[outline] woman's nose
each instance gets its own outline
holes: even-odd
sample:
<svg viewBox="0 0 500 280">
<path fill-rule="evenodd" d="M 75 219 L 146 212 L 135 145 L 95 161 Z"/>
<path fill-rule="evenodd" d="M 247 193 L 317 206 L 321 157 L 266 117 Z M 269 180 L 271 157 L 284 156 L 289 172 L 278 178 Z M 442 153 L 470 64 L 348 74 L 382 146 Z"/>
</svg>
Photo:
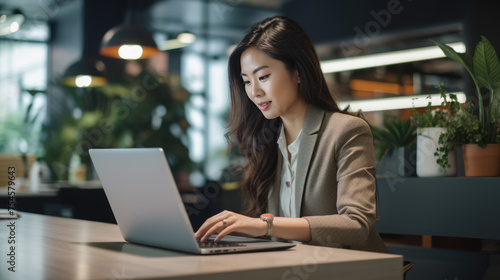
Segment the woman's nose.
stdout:
<svg viewBox="0 0 500 280">
<path fill-rule="evenodd" d="M 259 85 L 256 83 L 252 85 L 252 96 L 255 97 L 261 97 L 263 94 L 263 92 Z"/>
</svg>

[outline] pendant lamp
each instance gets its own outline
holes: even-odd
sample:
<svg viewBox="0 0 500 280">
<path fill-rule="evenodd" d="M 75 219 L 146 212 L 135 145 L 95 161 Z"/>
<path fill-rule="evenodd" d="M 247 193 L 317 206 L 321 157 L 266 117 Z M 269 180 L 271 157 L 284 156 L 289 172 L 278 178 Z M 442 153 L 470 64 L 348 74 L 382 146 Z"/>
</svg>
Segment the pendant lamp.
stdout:
<svg viewBox="0 0 500 280">
<path fill-rule="evenodd" d="M 19 9 L 15 9 L 11 11 L 4 11 L 0 8 L 0 36 L 7 35 L 18 31 L 21 27 L 23 23 L 25 18 L 23 14 Z"/>
<path fill-rule="evenodd" d="M 151 33 L 146 29 L 140 26 L 135 23 L 135 15 L 130 5 L 125 24 L 119 25 L 111 29 L 105 34 L 101 43 L 100 52 L 101 55 L 109 57 L 130 60 L 142 59 L 150 57 L 154 55 L 159 51 Z"/>
<path fill-rule="evenodd" d="M 104 65 L 101 61 L 83 56 L 81 59 L 71 65 L 64 73 L 62 83 L 67 86 L 73 87 L 77 87 L 81 88 L 102 86 L 107 83 L 107 79 L 103 77 L 101 73 L 98 69 L 99 65 Z"/>
</svg>

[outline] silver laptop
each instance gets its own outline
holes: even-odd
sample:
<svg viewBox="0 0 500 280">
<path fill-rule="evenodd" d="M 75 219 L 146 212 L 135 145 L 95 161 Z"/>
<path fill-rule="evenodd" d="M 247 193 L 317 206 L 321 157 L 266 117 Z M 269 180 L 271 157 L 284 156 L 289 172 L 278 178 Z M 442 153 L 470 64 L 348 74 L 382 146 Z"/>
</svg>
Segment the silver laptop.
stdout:
<svg viewBox="0 0 500 280">
<path fill-rule="evenodd" d="M 227 236 L 217 243 L 209 242 L 201 244 L 195 237 L 189 218 L 165 156 L 164 151 L 160 148 L 132 148 L 130 149 L 89 149 L 90 155 L 123 237 L 128 242 L 197 254 L 217 254 L 252 251 L 274 250 L 285 249 L 295 246 L 294 244 L 282 242 L 274 242 L 263 239 L 234 236 Z"/>
</svg>

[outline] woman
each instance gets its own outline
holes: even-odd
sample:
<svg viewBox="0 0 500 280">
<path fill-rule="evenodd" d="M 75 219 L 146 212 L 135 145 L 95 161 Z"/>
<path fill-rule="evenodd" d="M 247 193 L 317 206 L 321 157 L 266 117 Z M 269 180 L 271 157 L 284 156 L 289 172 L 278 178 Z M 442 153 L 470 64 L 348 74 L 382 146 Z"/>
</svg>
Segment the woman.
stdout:
<svg viewBox="0 0 500 280">
<path fill-rule="evenodd" d="M 276 16 L 255 24 L 229 57 L 229 74 L 232 108 L 228 136 L 234 135 L 247 160 L 242 188 L 248 203 L 248 211 L 243 215 L 228 211 L 224 211 L 206 220 L 194 236 L 204 241 L 217 232 L 216 242 L 229 233 L 235 233 L 253 237 L 265 236 L 317 245 L 383 252 L 388 252 L 374 225 L 376 217 L 375 182 L 375 163 L 372 136 L 368 125 L 362 118 L 340 110 L 328 90 L 312 41 L 300 26 L 286 17 Z"/>
</svg>

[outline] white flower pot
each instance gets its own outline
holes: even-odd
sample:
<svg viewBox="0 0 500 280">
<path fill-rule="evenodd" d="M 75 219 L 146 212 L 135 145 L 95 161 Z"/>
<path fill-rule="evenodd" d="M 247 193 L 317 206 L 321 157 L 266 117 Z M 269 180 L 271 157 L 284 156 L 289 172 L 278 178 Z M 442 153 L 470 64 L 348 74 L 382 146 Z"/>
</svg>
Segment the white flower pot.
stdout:
<svg viewBox="0 0 500 280">
<path fill-rule="evenodd" d="M 433 155 L 437 151 L 439 136 L 446 129 L 438 127 L 431 127 L 429 128 L 419 128 L 417 135 L 417 158 L 416 169 L 418 177 L 433 177 L 456 176 L 457 172 L 456 155 L 456 151 L 451 151 L 448 155 L 448 160 L 451 166 L 445 170 L 437 164 L 437 156 Z"/>
</svg>

